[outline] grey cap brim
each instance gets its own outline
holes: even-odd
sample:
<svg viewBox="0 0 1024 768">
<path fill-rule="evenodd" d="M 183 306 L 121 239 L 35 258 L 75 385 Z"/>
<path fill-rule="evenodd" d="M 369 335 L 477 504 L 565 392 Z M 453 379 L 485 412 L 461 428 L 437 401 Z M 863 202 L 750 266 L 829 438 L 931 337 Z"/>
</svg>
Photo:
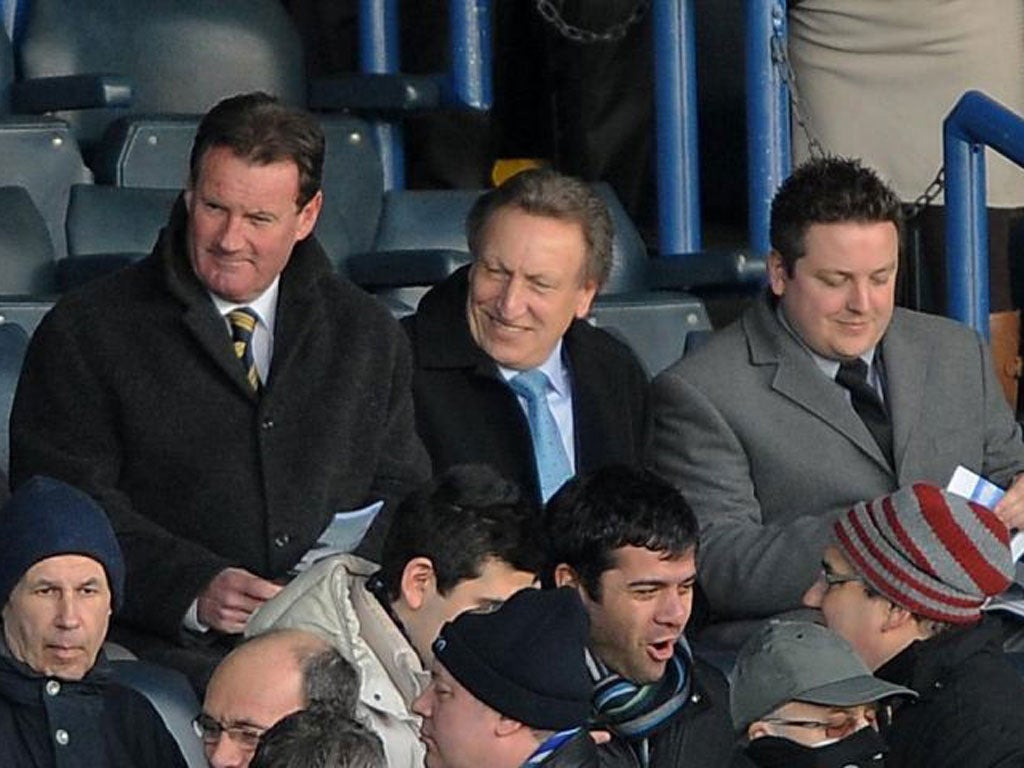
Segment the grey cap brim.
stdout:
<svg viewBox="0 0 1024 768">
<path fill-rule="evenodd" d="M 844 707 L 878 701 L 893 696 L 908 696 L 916 699 L 919 695 L 913 690 L 884 681 L 872 676 L 866 675 L 832 683 L 794 695 L 793 700 L 822 705 Z"/>
</svg>

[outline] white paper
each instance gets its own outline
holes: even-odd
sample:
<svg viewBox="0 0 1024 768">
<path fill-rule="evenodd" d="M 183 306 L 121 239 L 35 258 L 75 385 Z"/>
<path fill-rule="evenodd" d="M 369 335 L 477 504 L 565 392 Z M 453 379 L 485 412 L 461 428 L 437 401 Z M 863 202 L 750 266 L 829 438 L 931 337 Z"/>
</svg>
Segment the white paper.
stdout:
<svg viewBox="0 0 1024 768">
<path fill-rule="evenodd" d="M 323 558 L 339 554 L 351 553 L 359 546 L 383 505 L 383 501 L 378 501 L 363 508 L 338 512 L 333 517 L 329 525 L 320 536 L 317 542 L 292 569 L 294 573 L 301 573 Z"/>
<path fill-rule="evenodd" d="M 1004 496 L 1004 491 L 996 485 L 961 465 L 956 468 L 946 490 L 983 505 L 991 509 Z M 1024 552 L 1024 531 L 1018 531 L 1010 537 L 1011 553 L 1014 561 L 1020 560 L 1021 556 Z"/>
</svg>

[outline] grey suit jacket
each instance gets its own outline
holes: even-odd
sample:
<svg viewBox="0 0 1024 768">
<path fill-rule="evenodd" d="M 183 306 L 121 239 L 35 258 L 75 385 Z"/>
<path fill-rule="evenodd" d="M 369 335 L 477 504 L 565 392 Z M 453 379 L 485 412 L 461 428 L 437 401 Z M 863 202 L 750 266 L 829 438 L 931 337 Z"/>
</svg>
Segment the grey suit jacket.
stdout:
<svg viewBox="0 0 1024 768">
<path fill-rule="evenodd" d="M 1024 448 L 1020 432 L 995 377 L 987 348 L 974 331 L 947 319 L 897 308 L 881 344 L 886 376 L 886 399 L 893 421 L 895 472 L 890 468 L 841 387 L 822 373 L 804 347 L 780 324 L 767 296 L 750 306 L 738 321 L 715 335 L 707 345 L 668 368 L 653 383 L 653 431 L 649 461 L 653 469 L 677 485 L 695 511 L 701 524 L 700 578 L 716 618 L 761 618 L 799 607 L 802 594 L 815 581 L 824 547 L 830 540 L 832 520 L 846 507 L 919 480 L 945 486 L 959 463 L 1005 487 L 1024 466 Z"/>
</svg>

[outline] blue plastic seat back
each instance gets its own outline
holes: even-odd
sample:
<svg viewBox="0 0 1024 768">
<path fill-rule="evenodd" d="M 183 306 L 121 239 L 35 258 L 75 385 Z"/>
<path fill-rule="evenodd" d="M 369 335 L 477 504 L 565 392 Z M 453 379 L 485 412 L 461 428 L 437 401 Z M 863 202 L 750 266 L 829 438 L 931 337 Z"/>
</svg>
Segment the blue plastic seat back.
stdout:
<svg viewBox="0 0 1024 768">
<path fill-rule="evenodd" d="M 128 76 L 132 91 L 131 112 L 202 114 L 223 97 L 259 89 L 276 95 L 286 102 L 302 105 L 306 102 L 304 62 L 300 38 L 283 4 L 273 0 L 32 0 L 16 56 L 20 79 L 65 75 L 112 74 Z M 81 144 L 91 150 L 112 120 L 128 111 L 123 108 L 61 113 L 73 126 Z"/>
<path fill-rule="evenodd" d="M 153 663 L 139 660 L 112 660 L 113 677 L 118 682 L 143 694 L 161 716 L 168 730 L 177 742 L 189 768 L 208 768 L 200 740 L 193 729 L 192 721 L 200 713 L 200 705 L 186 677 L 179 672 Z"/>
<path fill-rule="evenodd" d="M 19 186 L 0 186 L 0 256 L 0 295 L 41 295 L 52 294 L 55 290 L 55 253 L 45 221 L 26 190 Z"/>
<path fill-rule="evenodd" d="M 68 126 L 61 121 L 49 117 L 29 118 L 11 116 L 0 120 L 0 186 L 20 186 L 26 190 L 45 222 L 56 255 L 60 259 L 66 252 L 64 225 L 71 185 L 91 181 L 91 174 L 84 164 L 78 147 Z"/>
<path fill-rule="evenodd" d="M 15 392 L 28 342 L 28 334 L 21 326 L 13 322 L 2 322 L 0 326 L 0 420 L 0 469 L 4 474 L 5 481 L 9 463 L 9 418 Z M 0 490 L 6 493 L 6 486 Z"/>
</svg>

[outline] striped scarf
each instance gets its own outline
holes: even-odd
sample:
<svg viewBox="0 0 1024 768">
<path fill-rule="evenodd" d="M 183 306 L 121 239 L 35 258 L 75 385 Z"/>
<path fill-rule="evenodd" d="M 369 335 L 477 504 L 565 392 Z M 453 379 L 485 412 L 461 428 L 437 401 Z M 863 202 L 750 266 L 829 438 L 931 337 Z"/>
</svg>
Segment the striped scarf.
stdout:
<svg viewBox="0 0 1024 768">
<path fill-rule="evenodd" d="M 578 727 L 560 731 L 552 735 L 542 744 L 537 749 L 523 765 L 522 768 L 539 765 L 547 759 L 564 744 L 579 733 L 582 729 Z"/>
<path fill-rule="evenodd" d="M 684 707 L 688 699 L 690 686 L 689 671 L 692 661 L 686 641 L 681 638 L 676 645 L 674 654 L 666 666 L 665 673 L 659 681 L 643 685 L 636 684 L 611 671 L 591 653 L 587 653 L 587 664 L 595 685 L 593 696 L 594 713 L 590 726 L 596 729 L 604 729 L 627 742 L 644 768 L 650 765 L 650 752 L 649 737 L 655 734 Z"/>
</svg>

